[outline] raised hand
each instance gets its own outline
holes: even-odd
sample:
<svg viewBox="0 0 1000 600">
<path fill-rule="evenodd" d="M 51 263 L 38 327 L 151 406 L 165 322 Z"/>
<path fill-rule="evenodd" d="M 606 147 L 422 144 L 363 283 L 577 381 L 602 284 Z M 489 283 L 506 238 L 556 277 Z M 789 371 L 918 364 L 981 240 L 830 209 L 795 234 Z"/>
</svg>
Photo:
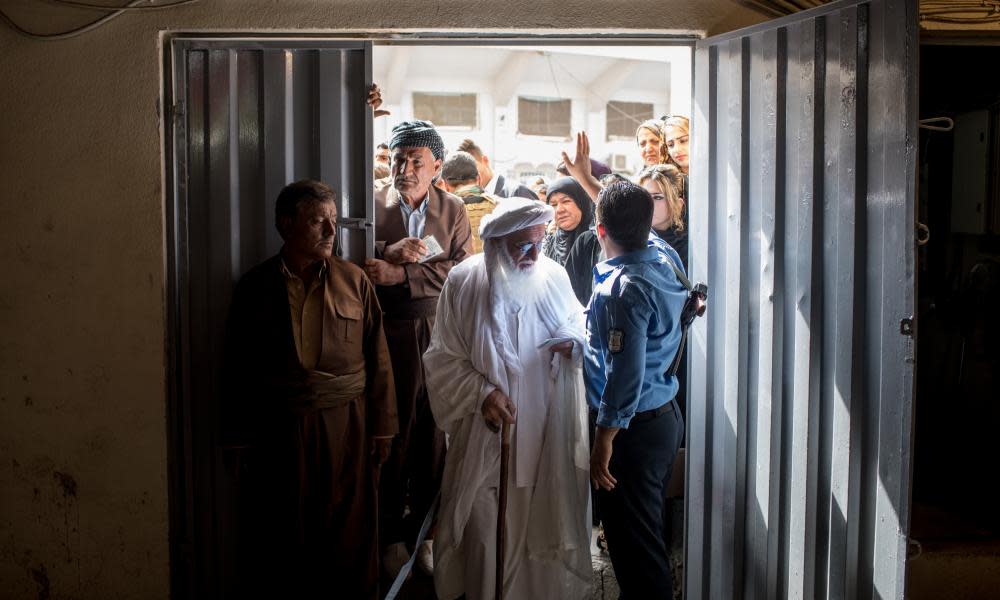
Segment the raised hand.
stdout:
<svg viewBox="0 0 1000 600">
<path fill-rule="evenodd" d="M 592 166 L 590 160 L 590 148 L 589 139 L 585 131 L 576 134 L 576 144 L 575 157 L 571 161 L 566 151 L 562 152 L 562 158 L 567 170 L 574 179 L 581 185 L 591 198 L 595 201 L 602 188 L 600 182 L 592 175 Z"/>
<path fill-rule="evenodd" d="M 590 179 L 592 175 L 592 170 L 590 160 L 590 148 L 589 139 L 586 132 L 579 132 L 576 136 L 576 141 L 575 158 L 571 161 L 566 151 L 562 152 L 562 158 L 567 170 L 574 179 L 581 182 Z"/>
</svg>

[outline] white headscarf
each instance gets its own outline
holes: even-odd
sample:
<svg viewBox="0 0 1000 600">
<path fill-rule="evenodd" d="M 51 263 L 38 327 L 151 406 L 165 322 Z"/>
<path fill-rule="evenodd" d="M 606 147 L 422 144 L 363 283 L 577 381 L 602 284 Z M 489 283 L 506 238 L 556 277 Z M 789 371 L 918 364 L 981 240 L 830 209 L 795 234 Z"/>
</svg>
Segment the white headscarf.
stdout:
<svg viewBox="0 0 1000 600">
<path fill-rule="evenodd" d="M 551 221 L 555 211 L 549 206 L 539 201 L 513 197 L 503 199 L 493 211 L 492 213 L 483 217 L 479 227 L 480 238 L 484 240 L 494 238 L 498 238 L 523 229 Z"/>
</svg>

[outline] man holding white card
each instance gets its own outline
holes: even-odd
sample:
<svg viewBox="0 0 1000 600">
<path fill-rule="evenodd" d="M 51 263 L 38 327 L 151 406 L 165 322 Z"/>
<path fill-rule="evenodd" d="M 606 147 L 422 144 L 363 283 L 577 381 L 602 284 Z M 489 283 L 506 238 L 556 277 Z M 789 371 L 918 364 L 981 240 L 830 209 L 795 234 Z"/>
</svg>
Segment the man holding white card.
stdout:
<svg viewBox="0 0 1000 600">
<path fill-rule="evenodd" d="M 390 351 L 397 396 L 400 432 L 394 442 L 392 454 L 382 473 L 381 489 L 384 566 L 387 574 L 394 577 L 413 549 L 418 553 L 417 565 L 428 574 L 434 566 L 429 542 L 415 549 L 405 548 L 404 541 L 412 541 L 439 488 L 444 461 L 445 443 L 443 433 L 436 427 L 428 405 L 422 357 L 430 341 L 439 294 L 452 268 L 472 253 L 471 230 L 462 200 L 431 185 L 439 174 L 444 156 L 444 143 L 429 121 L 408 121 L 394 127 L 390 138 L 391 178 L 374 189 L 376 257 L 366 261 L 365 268 L 376 289 L 384 314 L 384 328 Z"/>
</svg>

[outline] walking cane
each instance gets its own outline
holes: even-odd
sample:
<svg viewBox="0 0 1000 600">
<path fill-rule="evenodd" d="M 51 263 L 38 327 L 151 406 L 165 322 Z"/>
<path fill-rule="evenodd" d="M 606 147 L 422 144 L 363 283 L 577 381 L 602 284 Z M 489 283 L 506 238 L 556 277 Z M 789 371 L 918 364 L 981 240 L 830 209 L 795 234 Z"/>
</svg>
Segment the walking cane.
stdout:
<svg viewBox="0 0 1000 600">
<path fill-rule="evenodd" d="M 507 500 L 507 486 L 510 446 L 510 425 L 505 419 L 502 424 L 501 460 L 500 469 L 499 502 L 497 523 L 496 546 L 496 567 L 495 600 L 502 600 L 503 592 L 505 529 L 505 516 Z"/>
</svg>

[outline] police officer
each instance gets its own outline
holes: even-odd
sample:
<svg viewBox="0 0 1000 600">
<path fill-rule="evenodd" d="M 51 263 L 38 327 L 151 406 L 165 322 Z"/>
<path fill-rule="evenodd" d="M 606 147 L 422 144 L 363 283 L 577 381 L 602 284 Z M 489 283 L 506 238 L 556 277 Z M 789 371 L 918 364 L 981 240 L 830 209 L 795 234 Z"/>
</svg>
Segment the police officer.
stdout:
<svg viewBox="0 0 1000 600">
<path fill-rule="evenodd" d="M 683 435 L 683 420 L 673 401 L 678 389 L 677 377 L 665 375 L 681 341 L 680 316 L 687 294 L 669 261 L 681 265 L 677 252 L 650 233 L 654 201 L 645 189 L 622 179 L 611 183 L 599 195 L 597 209 L 597 236 L 608 259 L 595 267 L 595 287 L 587 315 L 589 342 L 585 364 L 587 396 L 590 409 L 596 412 L 596 430 L 591 459 L 591 476 L 614 570 L 624 599 L 672 598 L 672 585 L 667 544 L 663 536 L 664 488 Z"/>
</svg>

